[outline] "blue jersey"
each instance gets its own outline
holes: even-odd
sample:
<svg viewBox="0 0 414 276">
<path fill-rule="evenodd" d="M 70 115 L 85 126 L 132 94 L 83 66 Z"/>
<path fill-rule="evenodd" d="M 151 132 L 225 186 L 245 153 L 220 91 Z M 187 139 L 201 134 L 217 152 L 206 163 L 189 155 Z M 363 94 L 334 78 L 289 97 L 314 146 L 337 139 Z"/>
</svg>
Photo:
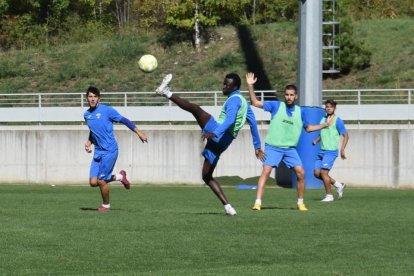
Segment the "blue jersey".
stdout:
<svg viewBox="0 0 414 276">
<path fill-rule="evenodd" d="M 123 118 L 113 107 L 102 104 L 98 104 L 96 108 L 93 109 L 89 108 L 84 114 L 84 118 L 90 130 L 90 138 L 95 147 L 95 151 L 110 151 L 112 152 L 118 150 L 118 145 L 115 136 L 114 137 L 113 124 L 115 122 L 119 122 Z"/>
<path fill-rule="evenodd" d="M 343 134 L 347 133 L 347 130 L 343 121 L 341 118 L 337 117 L 336 123 L 336 127 L 338 131 L 338 133 L 341 135 L 345 135 Z"/>
</svg>

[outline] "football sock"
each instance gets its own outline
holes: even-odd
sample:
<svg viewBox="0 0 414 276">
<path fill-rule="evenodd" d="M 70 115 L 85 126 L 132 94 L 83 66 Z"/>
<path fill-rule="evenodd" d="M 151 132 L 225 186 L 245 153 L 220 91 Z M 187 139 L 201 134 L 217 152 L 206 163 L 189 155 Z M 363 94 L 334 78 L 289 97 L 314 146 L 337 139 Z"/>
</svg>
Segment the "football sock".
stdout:
<svg viewBox="0 0 414 276">
<path fill-rule="evenodd" d="M 298 198 L 297 203 L 298 204 L 303 204 L 304 203 L 304 199 L 302 198 Z"/>
<path fill-rule="evenodd" d="M 102 204 L 102 207 L 106 208 L 110 208 L 110 204 Z"/>
<path fill-rule="evenodd" d="M 120 181 L 124 178 L 123 177 L 122 175 L 118 173 L 119 174 L 115 174 L 116 181 Z"/>
<path fill-rule="evenodd" d="M 171 98 L 171 97 L 173 93 L 169 90 L 166 94 L 165 92 L 165 95 L 168 99 Z"/>
<path fill-rule="evenodd" d="M 262 204 L 262 200 L 260 199 L 256 199 L 255 202 L 255 204 L 261 205 Z"/>
<path fill-rule="evenodd" d="M 339 182 L 337 180 L 334 184 L 334 186 L 338 188 L 342 186 L 343 185 Z"/>
</svg>

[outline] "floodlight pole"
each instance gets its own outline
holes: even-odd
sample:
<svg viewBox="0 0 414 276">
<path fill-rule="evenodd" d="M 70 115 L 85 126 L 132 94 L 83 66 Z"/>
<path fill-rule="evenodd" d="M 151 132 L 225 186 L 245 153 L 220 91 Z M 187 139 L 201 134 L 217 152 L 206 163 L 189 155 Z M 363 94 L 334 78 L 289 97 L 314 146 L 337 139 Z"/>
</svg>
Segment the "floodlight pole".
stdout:
<svg viewBox="0 0 414 276">
<path fill-rule="evenodd" d="M 322 0 L 299 0 L 299 34 L 298 57 L 298 76 L 299 102 L 301 106 L 320 106 L 322 99 L 322 15 Z"/>
<path fill-rule="evenodd" d="M 299 0 L 299 21 L 298 70 L 298 74 L 299 104 L 300 104 L 307 122 L 310 124 L 319 124 L 325 113 L 324 109 L 320 108 L 322 99 L 322 7 L 323 9 L 322 0 Z M 318 189 L 323 187 L 323 182 L 315 177 L 313 173 L 316 158 L 320 149 L 320 144 L 313 146 L 311 142 L 318 137 L 320 131 L 308 133 L 303 129 L 297 148 L 298 153 L 301 158 L 305 173 L 305 188 L 314 188 Z M 293 186 L 297 185 L 297 180 L 295 176 L 292 179 Z"/>
</svg>

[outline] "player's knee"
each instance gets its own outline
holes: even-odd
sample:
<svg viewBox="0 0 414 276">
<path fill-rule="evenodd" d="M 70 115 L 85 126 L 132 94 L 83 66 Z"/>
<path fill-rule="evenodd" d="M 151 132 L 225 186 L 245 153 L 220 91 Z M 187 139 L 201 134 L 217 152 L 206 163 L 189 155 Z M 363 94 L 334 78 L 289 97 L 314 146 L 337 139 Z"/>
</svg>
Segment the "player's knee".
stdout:
<svg viewBox="0 0 414 276">
<path fill-rule="evenodd" d="M 320 171 L 319 170 L 315 170 L 314 173 L 314 175 L 316 178 L 320 178 L 321 176 Z"/>
<path fill-rule="evenodd" d="M 298 180 L 301 180 L 305 178 L 305 172 L 303 168 L 300 168 L 296 170 L 295 169 Z"/>
<path fill-rule="evenodd" d="M 107 185 L 107 182 L 104 180 L 98 180 L 98 185 L 101 187 L 103 187 Z"/>
<path fill-rule="evenodd" d="M 208 183 L 212 180 L 212 176 L 209 174 L 205 174 L 207 175 L 203 174 L 202 177 L 203 181 L 207 184 L 210 184 Z"/>
<path fill-rule="evenodd" d="M 97 179 L 92 178 L 91 180 L 90 178 L 89 185 L 92 187 L 97 187 L 98 186 L 98 182 Z"/>
</svg>

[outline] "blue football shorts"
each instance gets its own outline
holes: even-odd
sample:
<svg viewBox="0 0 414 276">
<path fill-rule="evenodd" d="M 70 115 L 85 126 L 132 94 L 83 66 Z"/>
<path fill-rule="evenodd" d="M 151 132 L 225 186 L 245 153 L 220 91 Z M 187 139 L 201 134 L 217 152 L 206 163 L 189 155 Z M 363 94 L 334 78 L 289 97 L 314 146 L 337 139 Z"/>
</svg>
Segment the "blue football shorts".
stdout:
<svg viewBox="0 0 414 276">
<path fill-rule="evenodd" d="M 314 169 L 317 170 L 323 169 L 327 170 L 331 170 L 337 157 L 338 157 L 338 151 L 336 150 L 320 150 L 318 154 L 315 162 L 315 166 Z"/>
<path fill-rule="evenodd" d="M 208 139 L 207 143 L 202 153 L 203 157 L 208 160 L 209 164 L 216 165 L 219 159 L 221 154 L 225 151 L 232 142 L 234 138 L 230 133 L 226 132 L 220 137 L 216 137 L 212 139 Z M 212 115 L 210 119 L 201 132 L 204 133 L 213 132 L 219 125 Z"/>
<path fill-rule="evenodd" d="M 297 166 L 302 166 L 302 162 L 300 158 L 296 149 L 297 148 L 281 148 L 266 144 L 265 145 L 265 154 L 266 158 L 264 162 L 263 163 L 264 166 L 278 167 L 281 161 L 283 161 L 288 168 L 293 168 Z"/>
<path fill-rule="evenodd" d="M 117 160 L 118 154 L 118 150 L 112 152 L 104 151 L 95 151 L 94 156 L 91 163 L 90 170 L 90 178 L 96 177 L 100 180 L 104 180 L 109 181 L 111 178 L 113 169 Z"/>
</svg>

